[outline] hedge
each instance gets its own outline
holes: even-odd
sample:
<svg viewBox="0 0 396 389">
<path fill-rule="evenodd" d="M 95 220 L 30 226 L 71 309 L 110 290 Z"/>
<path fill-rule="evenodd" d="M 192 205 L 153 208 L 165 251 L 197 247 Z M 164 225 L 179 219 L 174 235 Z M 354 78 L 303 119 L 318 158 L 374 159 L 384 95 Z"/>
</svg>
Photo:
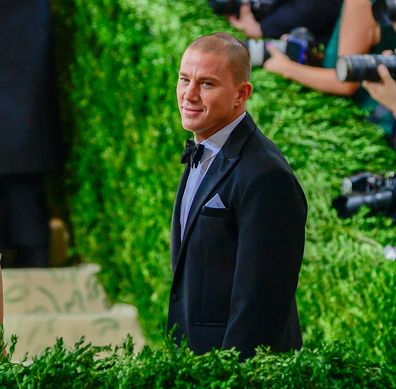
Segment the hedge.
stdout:
<svg viewBox="0 0 396 389">
<path fill-rule="evenodd" d="M 101 264 L 101 279 L 111 299 L 136 305 L 146 337 L 152 345 L 161 346 L 171 279 L 169 247 L 172 206 L 182 168 L 179 162 L 184 141 L 189 135 L 181 126 L 175 96 L 175 88 L 180 57 L 187 44 L 199 35 L 216 31 L 228 31 L 240 37 L 223 18 L 214 15 L 205 0 L 75 0 L 68 2 L 54 0 L 53 5 L 64 122 L 69 126 L 68 138 L 70 145 L 67 169 L 68 197 L 75 250 L 83 259 Z M 306 248 L 297 296 L 308 360 L 323 341 L 327 344 L 348 339 L 354 349 L 374 363 L 396 364 L 396 307 L 394 296 L 396 285 L 396 264 L 383 258 L 383 246 L 395 243 L 395 226 L 390 218 L 370 214 L 364 207 L 352 218 L 340 220 L 331 206 L 331 200 L 340 193 L 342 178 L 361 171 L 383 172 L 395 169 L 395 154 L 385 143 L 381 130 L 367 122 L 364 114 L 347 99 L 314 92 L 259 69 L 254 69 L 252 79 L 255 90 L 247 108 L 264 133 L 276 142 L 294 169 L 307 195 L 309 207 Z"/>
<path fill-rule="evenodd" d="M 358 354 L 347 345 L 337 343 L 313 349 L 306 348 L 299 352 L 279 354 L 272 354 L 267 350 L 261 348 L 254 357 L 243 363 L 239 363 L 238 354 L 235 350 L 214 350 L 202 356 L 195 355 L 185 346 L 178 348 L 168 339 L 157 350 L 147 347 L 139 354 L 134 353 L 132 338 L 126 338 L 122 345 L 102 347 L 93 346 L 82 339 L 70 350 L 65 347 L 62 339 L 58 339 L 55 345 L 47 349 L 30 363 L 13 364 L 8 357 L 0 357 L 0 387 L 28 389 L 41 388 L 69 389 L 76 388 L 233 388 L 363 388 L 390 388 L 396 385 L 394 371 L 389 367 L 370 361 Z"/>
</svg>

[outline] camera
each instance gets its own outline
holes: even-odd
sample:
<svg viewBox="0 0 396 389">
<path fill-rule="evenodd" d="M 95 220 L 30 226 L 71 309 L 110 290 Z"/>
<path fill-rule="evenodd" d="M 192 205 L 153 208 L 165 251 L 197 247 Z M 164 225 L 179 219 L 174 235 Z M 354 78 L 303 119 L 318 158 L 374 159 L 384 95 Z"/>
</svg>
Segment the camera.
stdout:
<svg viewBox="0 0 396 389">
<path fill-rule="evenodd" d="M 242 0 L 208 0 L 209 5 L 217 15 L 225 15 L 229 14 L 236 15 L 239 19 L 240 10 L 240 6 L 245 2 Z M 251 10 L 255 17 L 257 21 L 259 21 L 276 8 L 279 3 L 284 0 L 251 0 L 246 2 L 250 5 Z"/>
<path fill-rule="evenodd" d="M 396 176 L 394 172 L 389 172 L 385 174 L 373 174 L 369 172 L 363 172 L 356 175 L 344 178 L 342 186 L 342 194 L 332 201 L 332 205 L 337 211 L 338 216 L 342 218 L 346 218 L 350 217 L 359 210 L 362 206 L 366 206 L 371 210 L 373 214 L 381 214 L 392 217 L 396 222 Z"/>
<path fill-rule="evenodd" d="M 380 77 L 377 71 L 377 66 L 381 64 L 385 65 L 389 71 L 393 79 L 396 79 L 396 55 L 367 55 L 345 55 L 338 57 L 336 64 L 336 73 L 338 80 L 344 82 L 346 81 L 359 82 L 364 80 L 376 82 L 380 82 Z"/>
<path fill-rule="evenodd" d="M 396 0 L 378 0 L 372 4 L 372 12 L 375 19 L 377 23 L 381 26 L 388 26 L 396 22 Z"/>
<path fill-rule="evenodd" d="M 293 61 L 304 64 L 309 64 L 315 66 L 320 66 L 324 54 L 316 44 L 315 39 L 311 32 L 306 27 L 297 27 L 291 31 L 285 40 L 257 40 L 251 39 L 244 42 L 249 52 L 252 66 L 262 66 L 266 60 L 270 59 L 270 54 L 266 46 L 270 44 L 288 56 Z"/>
</svg>

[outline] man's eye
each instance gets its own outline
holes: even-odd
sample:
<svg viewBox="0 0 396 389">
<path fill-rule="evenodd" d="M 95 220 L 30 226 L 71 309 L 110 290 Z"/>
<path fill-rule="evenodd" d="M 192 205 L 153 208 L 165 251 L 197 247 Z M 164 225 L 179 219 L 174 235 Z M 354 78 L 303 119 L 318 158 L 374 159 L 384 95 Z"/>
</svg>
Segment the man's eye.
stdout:
<svg viewBox="0 0 396 389">
<path fill-rule="evenodd" d="M 208 88 L 213 87 L 213 83 L 209 82 L 202 82 L 202 86 L 206 88 Z"/>
<path fill-rule="evenodd" d="M 179 79 L 180 82 L 184 84 L 188 83 L 190 81 L 186 78 L 183 78 L 183 77 Z"/>
</svg>

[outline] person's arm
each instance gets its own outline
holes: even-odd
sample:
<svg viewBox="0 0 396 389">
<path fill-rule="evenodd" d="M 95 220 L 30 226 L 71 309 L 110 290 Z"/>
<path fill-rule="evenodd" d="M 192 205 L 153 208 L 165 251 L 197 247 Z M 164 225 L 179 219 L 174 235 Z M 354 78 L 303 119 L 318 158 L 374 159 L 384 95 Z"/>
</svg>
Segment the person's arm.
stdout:
<svg viewBox="0 0 396 389">
<path fill-rule="evenodd" d="M 344 0 L 344 6 L 340 28 L 338 48 L 338 55 L 355 54 L 364 54 L 369 52 L 372 46 L 379 42 L 379 30 L 371 12 L 371 2 L 368 0 Z M 347 83 L 338 81 L 336 74 L 335 69 L 320 68 L 296 63 L 275 48 L 268 48 L 272 56 L 264 63 L 264 68 L 269 71 L 280 74 L 284 77 L 300 83 L 310 88 L 327 93 L 348 96 L 354 94 L 360 83 Z"/>
<path fill-rule="evenodd" d="M 225 350 L 234 347 L 241 352 L 241 359 L 254 355 L 254 348 L 261 344 L 272 347 L 277 352 L 289 319 L 290 307 L 294 300 L 303 253 L 305 236 L 306 204 L 300 188 L 291 174 L 284 171 L 275 171 L 258 176 L 248 185 L 241 199 L 237 215 L 238 231 L 238 247 L 229 318 L 222 346 Z"/>
<path fill-rule="evenodd" d="M 364 88 L 368 91 L 372 98 L 378 101 L 392 112 L 394 117 L 396 118 L 396 82 L 391 76 L 387 68 L 383 65 L 378 65 L 378 72 L 381 78 L 381 82 L 380 83 L 365 81 L 362 84 Z"/>
</svg>

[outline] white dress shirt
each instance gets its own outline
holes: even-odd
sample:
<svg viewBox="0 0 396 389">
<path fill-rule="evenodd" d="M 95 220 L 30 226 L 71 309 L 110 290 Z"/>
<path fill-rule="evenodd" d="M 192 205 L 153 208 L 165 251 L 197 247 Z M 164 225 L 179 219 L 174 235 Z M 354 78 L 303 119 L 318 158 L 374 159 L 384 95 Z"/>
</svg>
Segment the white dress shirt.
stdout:
<svg viewBox="0 0 396 389">
<path fill-rule="evenodd" d="M 232 132 L 245 116 L 247 112 L 245 112 L 228 125 L 200 143 L 205 146 L 205 149 L 202 158 L 197 167 L 191 167 L 184 192 L 182 197 L 180 217 L 181 231 L 181 240 L 183 239 L 186 225 L 192 202 L 199 187 L 210 166 Z"/>
</svg>

